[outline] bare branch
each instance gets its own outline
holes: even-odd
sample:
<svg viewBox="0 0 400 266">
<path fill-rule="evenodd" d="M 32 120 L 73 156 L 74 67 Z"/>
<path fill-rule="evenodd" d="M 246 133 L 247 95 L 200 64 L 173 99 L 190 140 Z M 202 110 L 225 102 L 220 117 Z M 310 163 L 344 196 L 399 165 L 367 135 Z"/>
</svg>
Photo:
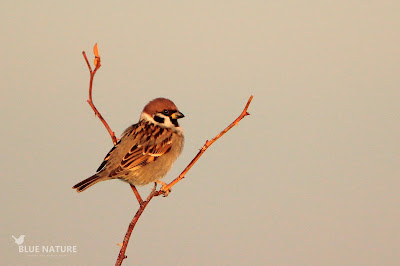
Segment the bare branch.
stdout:
<svg viewBox="0 0 400 266">
<path fill-rule="evenodd" d="M 129 225 L 126 233 L 116 262 L 115 266 L 119 266 L 123 263 L 121 262 L 128 256 L 125 256 L 125 252 L 131 235 L 134 228 L 137 222 L 144 210 L 147 206 L 152 198 L 158 194 L 157 190 L 156 192 L 156 187 L 157 183 L 155 183 L 155 185 L 153 189 L 145 201 L 140 204 L 140 206 L 134 217 Z"/>
<path fill-rule="evenodd" d="M 130 237 L 135 226 L 139 218 L 150 201 L 154 196 L 165 195 L 163 196 L 167 196 L 172 186 L 173 186 L 186 176 L 186 174 L 190 169 L 207 149 L 217 140 L 223 135 L 236 125 L 246 116 L 250 114 L 247 111 L 247 110 L 253 98 L 251 95 L 244 109 L 240 115 L 227 127 L 211 140 L 206 142 L 195 157 L 183 171 L 180 175 L 167 185 L 162 187 L 159 191 L 156 191 L 156 183 L 152 191 L 144 202 L 140 206 L 134 217 L 129 225 L 120 251 L 115 265 L 120 266 L 125 258 L 126 258 L 125 253 Z"/>
<path fill-rule="evenodd" d="M 177 183 L 182 179 L 186 176 L 185 175 L 195 163 L 208 148 L 209 147 L 217 140 L 223 135 L 236 125 L 238 125 L 239 121 L 249 114 L 247 110 L 253 98 L 253 95 L 251 95 L 244 109 L 237 119 L 234 121 L 227 127 L 211 140 L 209 142 L 208 139 L 202 148 L 201 148 L 199 152 L 195 157 L 184 170 L 181 174 L 166 186 L 164 186 L 160 189 L 160 193 L 165 194 L 163 193 L 168 193 L 169 190 Z"/>
<path fill-rule="evenodd" d="M 118 141 L 116 137 L 115 138 L 115 134 L 111 129 L 108 124 L 97 109 L 94 104 L 92 98 L 92 89 L 94 76 L 101 65 L 100 56 L 98 56 L 97 45 L 96 43 L 94 51 L 95 53 L 95 68 L 92 72 L 92 69 L 88 60 L 85 52 L 83 51 L 82 53 L 86 62 L 87 63 L 90 74 L 89 94 L 89 98 L 87 101 L 93 110 L 95 114 L 101 121 L 109 133 L 114 145 L 116 145 Z"/>
<path fill-rule="evenodd" d="M 139 218 L 153 197 L 161 195 L 167 196 L 173 186 L 183 179 L 187 173 L 207 149 L 218 139 L 241 121 L 245 116 L 249 115 L 247 110 L 253 98 L 251 95 L 242 113 L 227 127 L 211 140 L 207 140 L 199 152 L 179 176 L 167 185 L 163 185 L 158 191 L 156 190 L 157 182 L 145 201 L 143 201 L 135 186 L 131 185 L 131 187 L 138 201 L 140 206 L 138 210 L 130 223 L 126 233 L 115 265 L 121 265 L 123 260 L 126 258 L 125 254 L 127 246 L 133 230 Z M 89 94 L 89 98 L 87 101 L 93 110 L 96 116 L 100 119 L 107 130 L 115 146 L 117 144 L 118 140 L 106 121 L 99 112 L 95 106 L 92 99 L 92 90 L 94 75 L 101 66 L 101 62 L 96 43 L 93 50 L 95 57 L 94 62 L 95 68 L 93 71 L 84 51 L 82 53 L 87 64 L 90 74 Z"/>
<path fill-rule="evenodd" d="M 92 69 L 85 52 L 83 51 L 82 53 L 86 62 L 87 63 L 90 74 L 89 94 L 89 98 L 87 101 L 95 113 L 95 114 L 102 122 L 105 127 L 109 133 L 114 145 L 116 145 L 118 141 L 118 140 L 115 136 L 115 134 L 111 129 L 108 124 L 99 112 L 95 106 L 92 99 L 92 91 L 94 75 L 101 66 L 101 60 L 98 51 L 97 43 L 96 43 L 93 49 L 93 50 L 95 57 L 94 62 L 95 68 L 92 72 Z M 143 201 L 140 195 L 135 186 L 131 185 L 131 187 L 140 205 L 142 205 Z"/>
<path fill-rule="evenodd" d="M 138 191 L 134 185 L 130 184 L 131 188 L 137 199 L 139 203 L 139 205 L 142 205 L 144 202 L 141 197 Z"/>
</svg>

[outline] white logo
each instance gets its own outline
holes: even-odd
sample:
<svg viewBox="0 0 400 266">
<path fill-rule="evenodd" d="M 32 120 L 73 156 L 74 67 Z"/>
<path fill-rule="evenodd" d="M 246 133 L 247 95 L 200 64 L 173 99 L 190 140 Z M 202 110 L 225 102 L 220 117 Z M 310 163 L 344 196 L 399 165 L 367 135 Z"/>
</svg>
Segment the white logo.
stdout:
<svg viewBox="0 0 400 266">
<path fill-rule="evenodd" d="M 23 244 L 25 236 L 26 235 L 22 235 L 18 238 L 17 238 L 12 235 L 12 236 L 14 239 L 16 244 L 19 245 Z"/>
<path fill-rule="evenodd" d="M 73 253 L 77 253 L 77 246 L 75 245 L 40 245 L 42 246 L 36 245 L 21 245 L 24 243 L 25 239 L 25 235 L 21 235 L 20 237 L 16 238 L 16 237 L 12 235 L 13 238 L 15 242 L 18 246 L 18 252 L 21 253 L 25 253 L 29 255 L 30 256 L 65 256 Z"/>
</svg>

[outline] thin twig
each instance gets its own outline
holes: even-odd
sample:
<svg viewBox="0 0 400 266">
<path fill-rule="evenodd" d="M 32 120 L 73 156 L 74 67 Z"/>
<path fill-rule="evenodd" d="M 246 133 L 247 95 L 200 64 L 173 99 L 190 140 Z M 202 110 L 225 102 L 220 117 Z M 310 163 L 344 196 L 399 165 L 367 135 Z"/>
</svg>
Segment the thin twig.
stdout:
<svg viewBox="0 0 400 266">
<path fill-rule="evenodd" d="M 101 66 L 101 60 L 98 52 L 97 43 L 96 43 L 93 49 L 94 50 L 95 60 L 94 59 L 95 68 L 93 71 L 86 55 L 85 51 L 82 52 L 83 55 L 88 67 L 90 74 L 89 94 L 89 98 L 87 101 L 91 107 L 97 117 L 100 119 L 107 130 L 112 140 L 114 145 L 116 145 L 118 141 L 118 140 L 115 136 L 115 134 L 111 129 L 108 124 L 97 109 L 94 104 L 92 98 L 92 90 L 94 77 L 97 71 Z M 136 188 L 136 187 L 131 185 L 131 187 L 139 203 L 139 205 L 142 205 L 143 201 L 139 193 Z"/>
<path fill-rule="evenodd" d="M 143 201 L 138 191 L 134 185 L 130 184 L 131 188 L 137 199 L 139 203 L 139 205 L 142 205 L 143 203 Z"/>
<path fill-rule="evenodd" d="M 100 57 L 98 56 L 95 57 L 97 61 L 96 62 L 95 68 L 92 72 L 92 69 L 88 60 L 85 52 L 83 51 L 82 53 L 87 64 L 89 69 L 90 75 L 89 94 L 89 98 L 87 101 L 93 110 L 95 114 L 101 121 L 109 133 L 114 145 L 116 145 L 118 141 L 116 137 L 115 138 L 115 133 L 112 131 L 108 124 L 97 109 L 94 104 L 92 98 L 92 89 L 94 76 L 101 65 L 100 61 Z"/>
<path fill-rule="evenodd" d="M 120 266 L 125 258 L 126 258 L 125 253 L 131 234 L 139 218 L 150 201 L 154 196 L 165 195 L 169 193 L 170 188 L 184 178 L 186 174 L 190 169 L 207 149 L 217 140 L 223 135 L 240 122 L 245 116 L 249 115 L 247 110 L 253 98 L 251 95 L 244 109 L 237 119 L 236 119 L 227 127 L 211 140 L 206 142 L 200 150 L 199 152 L 184 170 L 181 174 L 170 183 L 168 185 L 164 186 L 158 191 L 155 190 L 156 186 L 149 195 L 145 202 L 141 204 L 138 211 L 137 211 L 128 228 L 120 251 L 115 265 Z"/>
<path fill-rule="evenodd" d="M 236 125 L 238 125 L 239 121 L 249 114 L 247 111 L 250 104 L 253 98 L 253 95 L 251 95 L 244 109 L 237 119 L 234 121 L 227 127 L 221 132 L 219 134 L 209 141 L 207 140 L 206 142 L 195 157 L 184 170 L 181 174 L 166 186 L 163 186 L 160 190 L 161 193 L 168 193 L 169 190 L 177 183 L 182 179 L 186 176 L 185 175 L 195 163 L 208 148 L 209 147 L 217 140 L 223 135 Z"/>
</svg>

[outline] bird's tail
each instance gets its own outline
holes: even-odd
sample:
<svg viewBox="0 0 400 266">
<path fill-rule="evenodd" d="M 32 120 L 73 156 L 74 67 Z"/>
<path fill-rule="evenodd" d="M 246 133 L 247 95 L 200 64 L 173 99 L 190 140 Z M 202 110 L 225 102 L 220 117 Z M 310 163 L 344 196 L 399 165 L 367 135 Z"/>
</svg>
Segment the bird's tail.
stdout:
<svg viewBox="0 0 400 266">
<path fill-rule="evenodd" d="M 105 180 L 105 178 L 100 176 L 97 174 L 94 175 L 80 182 L 72 187 L 74 190 L 75 188 L 77 192 L 81 192 L 85 190 L 91 186 L 101 181 Z"/>
<path fill-rule="evenodd" d="M 12 237 L 15 239 L 13 240 L 17 240 L 17 238 L 12 235 Z"/>
</svg>

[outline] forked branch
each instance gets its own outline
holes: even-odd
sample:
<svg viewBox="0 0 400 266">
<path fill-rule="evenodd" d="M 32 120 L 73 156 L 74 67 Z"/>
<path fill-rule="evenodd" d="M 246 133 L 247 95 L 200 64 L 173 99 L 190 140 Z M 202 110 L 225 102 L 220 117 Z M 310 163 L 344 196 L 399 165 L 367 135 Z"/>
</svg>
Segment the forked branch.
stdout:
<svg viewBox="0 0 400 266">
<path fill-rule="evenodd" d="M 133 230 L 139 218 L 153 197 L 161 195 L 167 196 L 171 188 L 184 178 L 187 173 L 202 155 L 212 144 L 236 125 L 245 117 L 250 114 L 247 111 L 250 104 L 254 96 L 250 96 L 246 105 L 241 114 L 228 126 L 212 139 L 207 141 L 193 159 L 178 177 L 168 184 L 163 186 L 157 192 L 156 188 L 156 184 L 151 192 L 144 202 L 134 186 L 131 186 L 140 206 L 129 226 L 126 233 L 115 265 L 121 265 L 123 260 L 126 258 L 125 254 L 127 246 Z M 94 105 L 92 98 L 92 89 L 94 76 L 96 72 L 100 67 L 101 63 L 96 44 L 94 48 L 95 59 L 94 62 L 95 68 L 93 72 L 85 52 L 82 53 L 87 64 L 90 72 L 89 97 L 87 101 L 95 113 L 96 116 L 100 119 L 107 130 L 115 146 L 118 141 L 110 127 Z"/>
<path fill-rule="evenodd" d="M 87 101 L 88 103 L 91 107 L 95 114 L 101 121 L 107 130 L 112 140 L 114 145 L 116 145 L 118 141 L 118 140 L 115 136 L 115 134 L 111 129 L 108 124 L 97 109 L 94 104 L 92 98 L 92 89 L 94 76 L 99 68 L 101 67 L 101 61 L 98 50 L 97 43 L 96 43 L 93 49 L 93 50 L 95 57 L 94 62 L 95 68 L 93 71 L 92 69 L 85 52 L 83 51 L 82 53 L 87 64 L 90 74 L 89 94 L 89 98 Z M 140 205 L 142 205 L 143 201 L 140 195 L 135 186 L 131 185 L 131 187 Z"/>
<path fill-rule="evenodd" d="M 212 139 L 206 141 L 206 142 L 195 157 L 183 171 L 180 175 L 167 185 L 162 187 L 160 190 L 156 191 L 156 186 L 152 191 L 144 203 L 140 205 L 139 209 L 130 223 L 122 244 L 122 246 L 115 265 L 117 266 L 121 265 L 123 260 L 126 258 L 125 253 L 130 237 L 135 226 L 140 216 L 150 201 L 154 196 L 167 195 L 172 187 L 185 177 L 186 174 L 196 162 L 209 147 L 217 140 L 232 128 L 236 125 L 245 117 L 250 114 L 247 111 L 250 104 L 253 98 L 251 95 L 244 109 L 240 115 L 228 126 Z"/>
<path fill-rule="evenodd" d="M 116 137 L 115 138 L 115 134 L 111 129 L 108 124 L 97 109 L 94 104 L 92 98 L 92 89 L 94 76 L 101 65 L 101 62 L 100 57 L 98 52 L 97 43 L 96 43 L 93 50 L 94 50 L 95 58 L 94 62 L 95 68 L 92 72 L 92 70 L 91 66 L 84 51 L 82 53 L 86 62 L 87 63 L 90 74 L 89 94 L 89 98 L 87 101 L 93 110 L 95 114 L 101 121 L 109 133 L 114 145 L 116 145 L 118 141 Z"/>
</svg>

